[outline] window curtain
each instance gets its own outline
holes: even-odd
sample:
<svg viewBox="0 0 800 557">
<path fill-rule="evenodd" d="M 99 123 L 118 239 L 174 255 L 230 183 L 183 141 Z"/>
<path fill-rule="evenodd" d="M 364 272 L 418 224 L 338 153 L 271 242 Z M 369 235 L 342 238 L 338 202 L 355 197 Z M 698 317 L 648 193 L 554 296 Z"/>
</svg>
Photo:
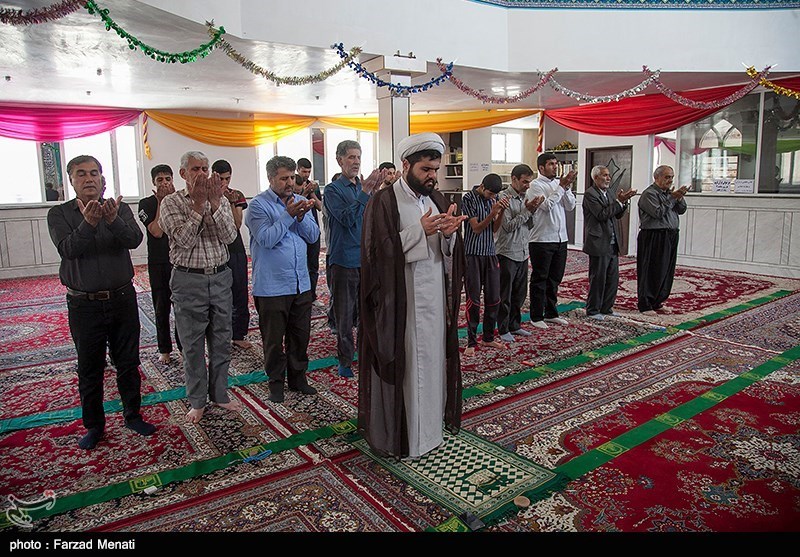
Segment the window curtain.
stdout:
<svg viewBox="0 0 800 557">
<path fill-rule="evenodd" d="M 674 130 L 684 125 L 701 119 L 719 110 L 720 108 L 701 110 L 684 106 L 659 93 L 635 97 L 627 98 L 620 101 L 597 104 L 590 104 L 574 107 L 546 111 L 544 116 L 566 127 L 580 132 L 610 136 L 630 136 L 656 134 Z M 709 102 L 722 99 L 741 89 L 742 85 L 737 85 L 679 93 L 683 96 L 695 101 Z M 781 80 L 772 80 L 775 84 L 794 90 L 800 90 L 800 78 L 790 78 Z"/>
<path fill-rule="evenodd" d="M 264 143 L 273 142 L 297 132 L 310 126 L 317 119 L 313 117 L 285 115 L 277 115 L 262 116 L 253 120 L 220 119 L 181 115 L 149 110 L 145 112 L 148 117 L 173 131 L 190 138 L 207 144 L 231 147 L 254 147 Z"/>
<path fill-rule="evenodd" d="M 9 138 L 45 142 L 56 142 L 64 140 L 89 136 L 109 131 L 136 119 L 142 112 L 137 110 L 79 108 L 62 106 L 7 104 L 0 103 L 0 135 Z"/>
</svg>

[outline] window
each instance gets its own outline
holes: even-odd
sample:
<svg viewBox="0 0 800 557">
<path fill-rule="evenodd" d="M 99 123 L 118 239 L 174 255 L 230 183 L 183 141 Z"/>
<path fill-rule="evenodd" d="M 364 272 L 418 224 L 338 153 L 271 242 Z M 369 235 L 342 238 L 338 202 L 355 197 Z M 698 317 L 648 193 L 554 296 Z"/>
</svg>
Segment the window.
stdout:
<svg viewBox="0 0 800 557">
<path fill-rule="evenodd" d="M 785 193 L 800 194 L 800 101 L 770 92 L 749 95 L 708 117 L 679 129 L 679 174 L 675 184 L 689 184 L 692 191 L 723 194 L 762 193 Z"/>
<path fill-rule="evenodd" d="M 498 163 L 522 163 L 522 142 L 523 136 L 521 130 L 509 130 L 507 131 L 493 131 L 491 143 L 492 155 L 492 161 Z"/>
<path fill-rule="evenodd" d="M 47 200 L 45 184 L 52 184 L 61 201 L 74 198 L 74 190 L 70 187 L 66 169 L 67 162 L 78 155 L 90 154 L 99 160 L 107 183 L 105 197 L 122 195 L 126 199 L 142 197 L 140 173 L 138 135 L 135 125 L 126 125 L 111 131 L 83 138 L 69 139 L 59 142 L 39 142 L 0 137 L 0 163 L 9 168 L 19 169 L 14 188 L 4 189 L 0 194 L 0 204 L 39 203 Z"/>
</svg>

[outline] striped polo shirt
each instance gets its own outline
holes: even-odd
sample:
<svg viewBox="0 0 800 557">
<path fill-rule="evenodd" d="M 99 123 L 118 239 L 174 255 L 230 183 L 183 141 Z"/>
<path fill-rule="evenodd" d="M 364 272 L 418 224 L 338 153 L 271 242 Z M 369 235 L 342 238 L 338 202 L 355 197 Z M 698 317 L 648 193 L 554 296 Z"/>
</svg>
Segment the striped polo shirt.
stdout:
<svg viewBox="0 0 800 557">
<path fill-rule="evenodd" d="M 487 200 L 480 194 L 475 191 L 480 186 L 474 186 L 472 191 L 465 193 L 462 198 L 461 210 L 468 218 L 464 224 L 465 228 L 464 241 L 466 255 L 491 256 L 496 255 L 495 246 L 493 235 L 493 226 L 490 224 L 481 234 L 476 234 L 469 223 L 469 220 L 474 217 L 480 222 L 486 219 L 497 199 Z"/>
</svg>

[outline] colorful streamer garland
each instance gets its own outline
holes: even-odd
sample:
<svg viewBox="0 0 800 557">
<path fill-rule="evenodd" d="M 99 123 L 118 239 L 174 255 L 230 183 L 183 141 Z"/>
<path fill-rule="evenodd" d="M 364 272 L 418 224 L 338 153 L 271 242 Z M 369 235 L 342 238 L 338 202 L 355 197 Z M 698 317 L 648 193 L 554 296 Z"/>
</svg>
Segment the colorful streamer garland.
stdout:
<svg viewBox="0 0 800 557">
<path fill-rule="evenodd" d="M 370 72 L 359 63 L 351 60 L 345 64 L 361 77 L 368 80 L 379 87 L 387 87 L 394 96 L 402 97 L 406 97 L 412 94 L 426 91 L 434 86 L 438 86 L 450 77 L 453 65 L 452 61 L 446 66 L 439 64 L 442 75 L 432 79 L 425 83 L 416 85 L 407 86 L 389 82 L 377 77 L 374 73 Z M 339 55 L 343 60 L 347 58 L 348 54 L 345 50 L 342 43 L 338 43 L 331 46 Z"/>
<path fill-rule="evenodd" d="M 221 37 L 216 47 L 224 51 L 227 56 L 255 75 L 261 76 L 277 85 L 290 85 L 294 86 L 315 83 L 325 80 L 341 70 L 361 53 L 362 49 L 358 47 L 351 48 L 346 58 L 336 65 L 317 74 L 304 76 L 298 76 L 282 77 L 260 66 L 237 51 L 231 44 Z M 216 31 L 212 22 L 206 22 L 209 34 L 214 38 Z"/>
<path fill-rule="evenodd" d="M 763 77 L 759 81 L 760 85 L 770 89 L 777 94 L 787 96 L 800 101 L 800 91 L 796 91 L 788 88 L 783 87 L 772 82 Z M 752 65 L 746 69 L 747 75 L 754 79 L 758 74 L 759 75 L 756 69 Z"/>
<path fill-rule="evenodd" d="M 542 76 L 537 84 L 530 88 L 516 95 L 509 97 L 501 97 L 486 95 L 475 89 L 467 85 L 452 74 L 452 62 L 449 66 L 450 70 L 449 77 L 450 82 L 463 92 L 478 99 L 487 104 L 508 104 L 517 102 L 526 98 L 534 93 L 545 85 L 558 70 L 558 68 L 554 68 Z M 444 68 L 441 58 L 437 58 L 436 62 L 441 72 Z"/>
<path fill-rule="evenodd" d="M 178 62 L 182 63 L 194 62 L 199 58 L 203 58 L 209 54 L 220 40 L 223 33 L 225 33 L 223 26 L 218 30 L 210 41 L 193 50 L 177 53 L 166 52 L 152 47 L 144 43 L 120 27 L 109 15 L 109 10 L 99 8 L 97 4 L 92 0 L 86 0 L 85 7 L 90 14 L 97 14 L 104 22 L 107 31 L 113 29 L 119 36 L 127 41 L 130 49 L 133 50 L 139 49 L 151 58 L 160 62 L 169 63 L 173 63 Z"/>
<path fill-rule="evenodd" d="M 47 7 L 26 11 L 7 8 L 0 8 L 0 23 L 20 26 L 25 25 L 39 24 L 59 19 L 77 11 L 82 8 L 85 2 L 81 0 L 64 0 Z"/>
<path fill-rule="evenodd" d="M 765 78 L 771 67 L 767 66 L 764 70 L 752 77 L 752 82 L 726 97 L 719 100 L 706 102 L 694 101 L 678 94 L 661 82 L 656 75 L 656 72 L 652 72 L 645 66 L 643 66 L 643 72 L 649 76 L 655 76 L 653 83 L 660 92 L 675 102 L 684 106 L 699 110 L 718 109 L 722 108 L 742 98 L 749 93 L 759 85 L 760 80 Z"/>
<path fill-rule="evenodd" d="M 555 91 L 575 99 L 582 102 L 587 102 L 591 104 L 602 103 L 614 101 L 617 102 L 624 98 L 627 98 L 639 94 L 658 78 L 660 71 L 655 71 L 639 84 L 633 87 L 621 92 L 609 95 L 597 96 L 590 95 L 574 91 L 567 88 L 558 83 L 553 75 L 550 77 L 548 83 Z"/>
</svg>

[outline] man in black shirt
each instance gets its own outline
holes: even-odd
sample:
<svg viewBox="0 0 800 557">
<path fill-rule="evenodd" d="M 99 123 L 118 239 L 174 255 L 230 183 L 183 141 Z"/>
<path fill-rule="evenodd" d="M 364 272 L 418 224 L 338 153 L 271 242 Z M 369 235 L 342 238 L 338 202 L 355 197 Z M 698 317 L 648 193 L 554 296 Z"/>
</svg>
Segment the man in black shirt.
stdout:
<svg viewBox="0 0 800 557">
<path fill-rule="evenodd" d="M 160 362 L 167 364 L 171 359 L 172 345 L 169 327 L 171 304 L 170 280 L 172 268 L 169 258 L 169 239 L 157 223 L 162 200 L 165 196 L 175 192 L 172 168 L 164 163 L 152 168 L 151 173 L 152 182 L 155 187 L 154 194 L 140 200 L 138 216 L 147 230 L 148 271 L 155 314 L 155 321 Z M 179 352 L 181 347 L 176 327 L 175 337 Z"/>
<path fill-rule="evenodd" d="M 60 280 L 67 288 L 67 297 L 69 324 L 78 357 L 78 372 L 83 424 L 88 430 L 78 443 L 82 449 L 93 449 L 104 435 L 103 381 L 107 344 L 115 363 L 117 380 L 126 427 L 142 435 L 151 435 L 157 428 L 143 420 L 140 411 L 141 402 L 139 364 L 139 338 L 140 328 L 136 295 L 132 282 L 134 271 L 129 252 L 141 243 L 143 235 L 129 207 L 118 198 L 103 199 L 102 167 L 95 157 L 84 155 L 71 159 L 67 166 L 67 173 L 77 198 L 51 208 L 47 214 L 50 235 L 62 259 L 59 272 Z"/>
<path fill-rule="evenodd" d="M 309 159 L 300 157 L 297 161 L 297 173 L 295 177 L 294 193 L 301 195 L 314 202 L 311 213 L 316 223 L 321 226 L 319 214 L 323 207 L 322 200 L 322 195 L 318 184 L 310 179 L 312 165 Z M 321 248 L 321 240 L 319 237 L 316 242 L 307 245 L 307 262 L 311 286 L 312 301 L 317 307 L 321 306 L 321 303 L 317 301 L 316 289 L 319 276 L 319 260 Z"/>
</svg>

